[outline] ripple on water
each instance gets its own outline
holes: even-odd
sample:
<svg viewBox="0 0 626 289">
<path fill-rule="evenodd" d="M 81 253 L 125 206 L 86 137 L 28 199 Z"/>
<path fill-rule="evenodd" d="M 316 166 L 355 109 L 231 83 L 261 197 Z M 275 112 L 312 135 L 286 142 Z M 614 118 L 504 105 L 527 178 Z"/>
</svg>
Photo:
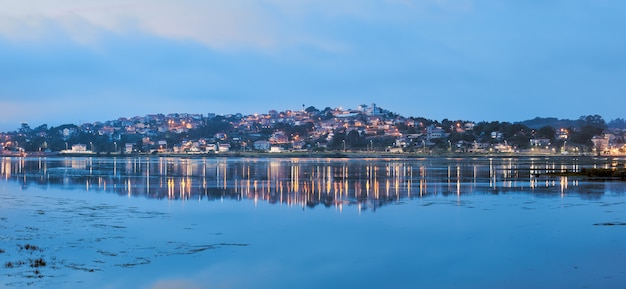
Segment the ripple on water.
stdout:
<svg viewBox="0 0 626 289">
<path fill-rule="evenodd" d="M 129 233 L 137 229 L 134 220 L 159 219 L 168 219 L 172 217 L 167 213 L 117 205 L 97 204 L 90 204 L 86 201 L 65 199 L 41 198 L 32 206 L 19 206 L 20 212 L 27 219 L 0 217 L 0 224 L 0 260 L 2 265 L 0 285 L 12 287 L 54 287 L 58 277 L 70 275 L 66 270 L 90 273 L 103 271 L 109 268 L 132 268 L 149 264 L 157 258 L 166 256 L 198 254 L 228 246 L 244 247 L 248 244 L 215 242 L 210 244 L 176 241 L 179 235 L 176 231 L 190 231 L 190 227 L 174 228 L 167 237 L 173 241 L 161 240 L 147 236 L 139 237 Z M 206 233 L 214 238 L 220 238 L 222 233 Z M 44 209 L 42 203 L 53 204 Z"/>
</svg>

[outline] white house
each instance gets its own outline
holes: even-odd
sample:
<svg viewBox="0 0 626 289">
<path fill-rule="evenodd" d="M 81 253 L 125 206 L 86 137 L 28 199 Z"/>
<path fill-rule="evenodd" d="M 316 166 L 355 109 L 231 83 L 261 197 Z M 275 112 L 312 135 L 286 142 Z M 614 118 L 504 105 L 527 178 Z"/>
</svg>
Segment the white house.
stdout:
<svg viewBox="0 0 626 289">
<path fill-rule="evenodd" d="M 127 143 L 125 144 L 125 148 L 124 152 L 127 154 L 129 154 L 133 152 L 133 147 L 135 146 L 131 143 Z"/>
<path fill-rule="evenodd" d="M 272 146 L 269 151 L 271 153 L 280 153 L 284 151 L 282 147 L 276 146 Z"/>
<path fill-rule="evenodd" d="M 443 129 L 439 127 L 433 126 L 435 125 L 431 125 L 427 127 L 427 138 L 428 140 L 442 138 L 446 137 L 447 135 Z"/>
<path fill-rule="evenodd" d="M 266 151 L 270 150 L 271 145 L 269 141 L 265 140 L 257 140 L 259 141 L 255 141 L 253 145 L 254 147 L 254 149 L 259 150 Z"/>
</svg>

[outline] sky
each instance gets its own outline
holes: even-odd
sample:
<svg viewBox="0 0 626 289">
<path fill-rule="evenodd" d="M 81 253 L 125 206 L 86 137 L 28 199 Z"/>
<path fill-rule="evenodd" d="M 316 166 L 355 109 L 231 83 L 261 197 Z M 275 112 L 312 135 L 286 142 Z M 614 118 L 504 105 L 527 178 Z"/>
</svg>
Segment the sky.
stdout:
<svg viewBox="0 0 626 289">
<path fill-rule="evenodd" d="M 0 131 L 16 130 L 23 121 L 32 126 L 92 122 L 157 113 L 247 114 L 299 109 L 303 106 L 357 108 L 360 104 L 375 105 L 403 115 L 441 120 L 445 118 L 478 121 L 521 121 L 539 116 L 576 119 L 583 115 L 598 114 L 608 120 L 626 117 L 626 0 L 544 0 L 540 1 L 498 0 L 209 0 L 0 0 Z"/>
</svg>

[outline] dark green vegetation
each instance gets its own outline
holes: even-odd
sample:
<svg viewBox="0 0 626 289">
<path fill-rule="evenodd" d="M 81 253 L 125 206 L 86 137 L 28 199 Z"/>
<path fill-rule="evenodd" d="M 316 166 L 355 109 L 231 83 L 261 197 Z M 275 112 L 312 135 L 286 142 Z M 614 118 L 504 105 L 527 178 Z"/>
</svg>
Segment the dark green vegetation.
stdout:
<svg viewBox="0 0 626 289">
<path fill-rule="evenodd" d="M 41 256 L 37 257 L 33 257 L 33 255 L 39 255 L 43 254 L 43 249 L 37 246 L 30 244 L 26 244 L 22 245 L 20 243 L 17 247 L 17 252 L 21 259 L 16 261 L 5 261 L 3 267 L 6 269 L 19 269 L 27 265 L 33 269 L 30 269 L 20 273 L 21 274 L 28 278 L 45 278 L 39 268 L 46 267 L 49 263 Z M 6 253 L 5 249 L 0 249 L 0 253 Z"/>
</svg>

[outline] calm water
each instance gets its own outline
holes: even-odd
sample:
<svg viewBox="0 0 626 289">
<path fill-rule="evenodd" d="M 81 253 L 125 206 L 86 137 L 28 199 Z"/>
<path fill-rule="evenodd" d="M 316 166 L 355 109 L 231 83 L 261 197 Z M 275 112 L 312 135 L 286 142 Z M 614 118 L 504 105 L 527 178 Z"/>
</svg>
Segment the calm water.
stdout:
<svg viewBox="0 0 626 289">
<path fill-rule="evenodd" d="M 546 176 L 546 171 L 576 171 L 586 167 L 624 167 L 625 159 L 576 158 L 376 159 L 90 158 L 1 158 L 0 163 L 0 288 L 437 288 L 626 288 L 626 183 L 617 181 L 599 182 L 570 177 Z"/>
</svg>

